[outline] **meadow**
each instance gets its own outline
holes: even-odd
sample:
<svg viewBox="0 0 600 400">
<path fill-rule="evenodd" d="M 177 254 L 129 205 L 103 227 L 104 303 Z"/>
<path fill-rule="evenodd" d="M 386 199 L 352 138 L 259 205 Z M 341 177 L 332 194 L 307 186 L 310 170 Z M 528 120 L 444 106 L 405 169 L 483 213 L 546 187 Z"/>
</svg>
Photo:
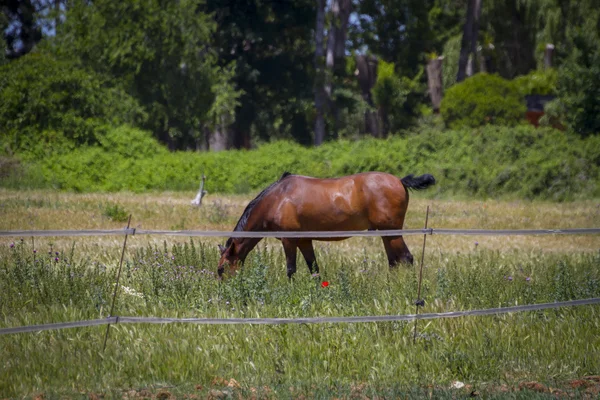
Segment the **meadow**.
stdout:
<svg viewBox="0 0 600 400">
<path fill-rule="evenodd" d="M 600 374 L 600 306 L 584 306 L 543 311 L 419 322 L 418 337 L 413 344 L 413 323 L 390 322 L 382 323 L 261 326 L 113 325 L 106 350 L 101 351 L 106 327 L 91 327 L 0 336 L 0 398 L 99 398 L 327 398 L 466 397 L 479 394 L 487 398 L 552 398 L 563 393 L 582 398 L 599 394 L 593 377 Z M 302 259 L 292 283 L 286 278 L 283 252 L 277 239 L 265 239 L 250 256 L 240 274 L 219 284 L 215 279 L 218 245 L 226 240 L 181 237 L 129 236 L 116 310 L 117 315 L 169 317 L 285 317 L 413 314 L 423 236 L 410 236 L 405 239 L 416 260 L 414 267 L 388 268 L 380 238 L 355 238 L 336 243 L 317 242 L 316 249 L 324 287 L 309 273 Z M 442 312 L 600 297 L 600 239 L 598 235 L 564 236 L 432 236 L 428 237 L 424 263 L 423 312 Z M 0 238 L 0 327 L 5 327 L 100 318 L 108 316 L 123 236 L 67 238 Z M 19 191 L 0 189 L 0 230 L 35 229 L 104 229 L 123 228 L 130 213 L 134 228 L 175 230 L 231 230 L 251 196 L 243 195 L 207 195 L 201 208 L 190 207 L 193 192 L 79 194 L 48 191 Z M 557 203 L 539 201 L 439 200 L 416 194 L 411 198 L 405 229 L 423 228 L 426 207 L 430 205 L 429 226 L 437 228 L 514 229 L 600 227 L 600 203 L 593 200 Z M 458 382 L 466 384 L 461 389 L 449 389 Z"/>
</svg>

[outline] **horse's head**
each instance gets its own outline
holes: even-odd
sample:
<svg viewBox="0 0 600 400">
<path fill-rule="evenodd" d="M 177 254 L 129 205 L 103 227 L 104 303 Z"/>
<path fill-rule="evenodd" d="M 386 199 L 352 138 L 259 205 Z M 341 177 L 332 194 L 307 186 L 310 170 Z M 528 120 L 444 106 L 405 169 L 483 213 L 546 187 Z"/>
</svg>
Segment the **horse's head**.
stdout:
<svg viewBox="0 0 600 400">
<path fill-rule="evenodd" d="M 218 265 L 217 271 L 218 273 L 219 279 L 222 279 L 226 267 L 228 269 L 228 273 L 233 276 L 241 265 L 242 261 L 239 254 L 236 250 L 236 245 L 235 241 L 231 241 L 230 245 L 226 247 L 218 245 L 221 255 Z"/>
</svg>

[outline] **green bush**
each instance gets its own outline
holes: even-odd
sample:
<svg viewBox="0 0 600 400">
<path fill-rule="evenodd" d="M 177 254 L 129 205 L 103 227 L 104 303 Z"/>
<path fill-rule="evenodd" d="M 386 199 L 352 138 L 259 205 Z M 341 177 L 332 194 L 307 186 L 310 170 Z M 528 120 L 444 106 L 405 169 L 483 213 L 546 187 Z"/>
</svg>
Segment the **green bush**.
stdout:
<svg viewBox="0 0 600 400">
<path fill-rule="evenodd" d="M 177 152 L 171 153 L 162 148 L 148 133 L 125 127 L 117 128 L 107 134 L 101 145 L 81 148 L 65 155 L 47 157 L 34 163 L 29 163 L 18 179 L 21 188 L 52 186 L 59 189 L 88 192 L 101 191 L 196 190 L 202 173 L 207 176 L 206 189 L 211 193 L 240 193 L 257 192 L 276 180 L 284 171 L 318 177 L 333 177 L 368 171 L 385 171 L 400 177 L 410 174 L 432 173 L 438 181 L 437 185 L 423 194 L 427 196 L 465 196 L 563 200 L 600 197 L 600 136 L 584 138 L 552 129 L 536 129 L 527 125 L 515 127 L 484 126 L 473 130 L 445 131 L 430 129 L 404 137 L 392 137 L 386 140 L 371 139 L 331 142 L 316 148 L 306 148 L 291 142 L 275 142 L 250 151 L 240 150 L 212 153 Z M 0 177 L 0 187 L 15 187 L 17 178 Z M 135 137 L 135 143 L 126 148 L 127 137 Z"/>
<path fill-rule="evenodd" d="M 512 80 L 514 84 L 521 94 L 523 96 L 536 94 L 537 95 L 555 95 L 557 92 L 557 79 L 558 75 L 556 69 L 547 69 L 545 70 L 535 70 L 526 75 L 519 76 Z"/>
<path fill-rule="evenodd" d="M 395 132 L 413 125 L 418 114 L 418 106 L 422 99 L 424 90 L 420 81 L 421 73 L 412 79 L 405 76 L 400 77 L 395 72 L 395 67 L 393 63 L 388 63 L 382 60 L 378 64 L 377 80 L 373 88 L 373 94 L 374 102 L 377 107 L 382 118 L 384 133 Z"/>
<path fill-rule="evenodd" d="M 549 116 L 561 121 L 572 131 L 582 136 L 594 135 L 600 132 L 600 48 L 598 42 L 600 38 L 597 32 L 592 38 L 580 37 L 575 41 L 578 47 L 571 56 L 560 68 L 558 72 L 558 98 L 550 108 Z"/>
<path fill-rule="evenodd" d="M 488 124 L 514 126 L 525 117 L 526 108 L 524 99 L 513 83 L 495 75 L 479 73 L 454 86 L 447 90 L 441 104 L 440 111 L 447 126 L 454 129 L 459 129 L 463 127 L 476 127 Z"/>
<path fill-rule="evenodd" d="M 141 121 L 145 118 L 141 108 L 134 99 L 118 88 L 112 87 L 105 78 L 93 73 L 79 68 L 73 63 L 55 58 L 44 53 L 31 53 L 0 67 L 0 140 L 3 146 L 3 151 L 9 153 L 26 151 L 38 157 L 55 152 L 65 152 L 77 146 L 97 143 L 100 137 L 106 133 L 108 126 L 126 123 L 134 124 Z"/>
<path fill-rule="evenodd" d="M 71 151 L 68 155 L 58 154 L 44 158 L 36 162 L 37 168 L 45 177 L 49 185 L 58 189 L 79 191 L 77 192 L 131 190 L 140 191 L 151 189 L 167 189 L 168 185 L 174 186 L 179 178 L 176 173 L 168 174 L 160 164 L 161 155 L 167 155 L 168 151 L 155 140 L 149 132 L 126 126 L 121 126 L 109 130 L 103 137 L 99 138 L 99 144 L 92 146 L 84 146 Z"/>
<path fill-rule="evenodd" d="M 107 217 L 113 221 L 120 222 L 124 222 L 128 220 L 129 215 L 126 209 L 124 209 L 121 205 L 117 204 L 106 204 L 103 211 L 103 216 Z"/>
</svg>

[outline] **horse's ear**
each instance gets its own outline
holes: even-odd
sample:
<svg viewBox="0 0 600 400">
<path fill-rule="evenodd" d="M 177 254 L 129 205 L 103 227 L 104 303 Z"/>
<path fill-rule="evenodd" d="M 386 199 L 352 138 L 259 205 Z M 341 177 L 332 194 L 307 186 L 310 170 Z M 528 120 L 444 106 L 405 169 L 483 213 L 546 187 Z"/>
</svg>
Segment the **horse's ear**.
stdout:
<svg viewBox="0 0 600 400">
<path fill-rule="evenodd" d="M 218 248 L 219 248 L 221 254 L 223 254 L 225 252 L 226 248 L 220 244 L 218 244 Z"/>
</svg>

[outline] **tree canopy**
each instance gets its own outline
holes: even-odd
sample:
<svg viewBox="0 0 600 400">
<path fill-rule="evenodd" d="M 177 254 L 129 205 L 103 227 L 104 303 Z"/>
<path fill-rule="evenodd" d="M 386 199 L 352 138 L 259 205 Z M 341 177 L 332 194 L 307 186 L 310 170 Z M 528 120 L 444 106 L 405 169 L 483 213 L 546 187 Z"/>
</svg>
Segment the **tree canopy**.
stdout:
<svg viewBox="0 0 600 400">
<path fill-rule="evenodd" d="M 446 91 L 466 76 L 485 71 L 509 81 L 552 66 L 555 101 L 549 104 L 549 114 L 566 128 L 583 136 L 600 133 L 600 12 L 594 0 L 574 2 L 563 0 L 315 0 L 276 1 L 256 0 L 126 0 L 11 0 L 3 2 L 0 23 L 2 52 L 0 56 L 0 135 L 4 151 L 13 152 L 60 137 L 66 147 L 96 144 L 104 132 L 102 127 L 124 124 L 147 131 L 170 149 L 216 150 L 248 147 L 281 138 L 308 145 L 338 138 L 354 138 L 366 134 L 382 137 L 406 130 L 431 113 L 424 67 L 434 57 L 443 56 L 442 86 Z"/>
</svg>

